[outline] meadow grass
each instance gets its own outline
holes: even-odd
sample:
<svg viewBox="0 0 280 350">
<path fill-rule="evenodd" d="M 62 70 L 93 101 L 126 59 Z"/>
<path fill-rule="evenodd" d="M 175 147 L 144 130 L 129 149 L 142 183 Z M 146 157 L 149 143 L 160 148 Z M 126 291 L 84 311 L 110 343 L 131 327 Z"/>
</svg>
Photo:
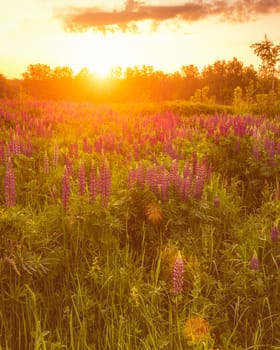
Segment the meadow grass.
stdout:
<svg viewBox="0 0 280 350">
<path fill-rule="evenodd" d="M 128 349 L 209 350 L 280 349 L 279 269 L 280 249 L 278 238 L 280 207 L 279 194 L 280 120 L 254 116 L 196 115 L 188 117 L 168 111 L 159 114 L 133 113 L 129 114 L 87 104 L 28 102 L 18 105 L 16 101 L 6 102 L 1 106 L 0 175 L 2 189 L 0 196 L 0 349 L 66 349 L 77 350 L 88 349 L 123 350 Z M 182 269 L 175 270 L 175 262 L 179 256 Z"/>
</svg>

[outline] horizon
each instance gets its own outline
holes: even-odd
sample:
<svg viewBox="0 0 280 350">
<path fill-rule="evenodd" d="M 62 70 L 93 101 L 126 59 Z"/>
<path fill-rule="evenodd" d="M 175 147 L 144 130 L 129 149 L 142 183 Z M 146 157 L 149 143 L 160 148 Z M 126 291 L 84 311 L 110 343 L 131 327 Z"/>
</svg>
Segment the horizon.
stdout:
<svg viewBox="0 0 280 350">
<path fill-rule="evenodd" d="M 112 68 L 120 66 L 123 70 L 129 67 L 148 65 L 154 67 L 155 71 L 163 71 L 167 73 L 176 73 L 182 66 L 193 64 L 200 70 L 218 60 L 230 61 L 235 57 L 246 66 L 253 65 L 256 71 L 261 62 L 250 47 L 253 43 L 262 41 L 265 33 L 274 44 L 280 43 L 280 35 L 276 28 L 280 13 L 280 1 L 267 3 L 260 0 L 250 4 L 244 0 L 234 1 L 201 1 L 189 2 L 164 0 L 160 1 L 154 0 L 140 2 L 133 0 L 122 1 L 116 0 L 102 1 L 52 0 L 47 3 L 42 0 L 27 0 L 24 4 L 19 0 L 12 0 L 4 7 L 0 17 L 0 37 L 2 49 L 0 56 L 0 73 L 8 79 L 21 79 L 29 64 L 45 64 L 51 67 L 65 66 L 72 68 L 75 75 L 85 66 L 92 73 L 102 77 L 109 75 Z"/>
</svg>

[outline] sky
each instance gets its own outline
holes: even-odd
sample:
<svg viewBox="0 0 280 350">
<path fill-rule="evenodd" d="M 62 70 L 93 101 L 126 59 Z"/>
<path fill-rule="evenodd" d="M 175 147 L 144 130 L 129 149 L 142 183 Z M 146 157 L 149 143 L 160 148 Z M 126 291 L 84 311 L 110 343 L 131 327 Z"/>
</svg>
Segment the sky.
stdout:
<svg viewBox="0 0 280 350">
<path fill-rule="evenodd" d="M 20 78 L 30 64 L 42 63 L 54 68 L 58 66 L 70 66 L 76 74 L 84 67 L 101 76 L 106 75 L 115 66 L 127 67 L 151 65 L 156 69 L 171 73 L 179 70 L 184 65 L 194 64 L 200 69 L 219 60 L 230 60 L 235 56 L 246 65 L 253 64 L 257 70 L 260 60 L 254 54 L 249 45 L 263 40 L 265 35 L 276 44 L 280 44 L 279 22 L 280 18 L 280 0 L 198 0 L 194 1 L 180 0 L 68 0 L 0 0 L 0 73 L 9 78 Z"/>
</svg>

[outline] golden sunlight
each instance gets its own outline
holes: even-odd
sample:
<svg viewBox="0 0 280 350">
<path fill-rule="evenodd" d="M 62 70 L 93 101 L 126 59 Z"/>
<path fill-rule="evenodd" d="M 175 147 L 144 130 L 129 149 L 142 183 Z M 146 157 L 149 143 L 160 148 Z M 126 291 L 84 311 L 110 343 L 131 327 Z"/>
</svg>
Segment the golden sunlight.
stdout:
<svg viewBox="0 0 280 350">
<path fill-rule="evenodd" d="M 94 74 L 101 78 L 105 78 L 109 76 L 113 67 L 120 66 L 123 68 L 129 66 L 129 62 L 127 62 L 128 57 L 127 53 L 129 50 L 129 46 L 126 50 L 118 48 L 116 41 L 116 37 L 119 34 L 108 34 L 104 35 L 100 33 L 84 32 L 86 33 L 67 33 L 67 39 L 64 43 L 65 49 L 63 55 L 65 56 L 64 61 L 68 62 L 67 65 L 71 66 L 75 73 L 78 73 L 82 68 L 86 67 Z"/>
</svg>

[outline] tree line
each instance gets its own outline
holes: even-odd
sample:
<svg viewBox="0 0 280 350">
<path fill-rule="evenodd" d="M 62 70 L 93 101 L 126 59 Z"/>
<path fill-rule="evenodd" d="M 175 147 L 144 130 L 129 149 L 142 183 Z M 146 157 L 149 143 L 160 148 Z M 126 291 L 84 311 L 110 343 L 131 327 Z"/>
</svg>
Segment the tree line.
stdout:
<svg viewBox="0 0 280 350">
<path fill-rule="evenodd" d="M 147 65 L 130 67 L 124 70 L 120 67 L 113 68 L 109 77 L 102 79 L 91 73 L 88 68 L 84 68 L 75 75 L 72 69 L 66 66 L 52 68 L 45 64 L 30 64 L 22 75 L 22 79 L 13 84 L 0 74 L 0 97 L 10 97 L 18 93 L 22 93 L 26 95 L 41 99 L 57 99 L 102 102 L 125 102 L 177 100 L 182 99 L 212 103 L 231 104 L 236 97 L 233 93 L 237 87 L 242 99 L 248 103 L 254 100 L 259 94 L 267 94 L 273 90 L 277 95 L 280 88 L 277 65 L 280 59 L 280 45 L 275 45 L 266 36 L 262 42 L 252 44 L 251 47 L 256 55 L 262 60 L 258 71 L 251 65 L 247 66 L 235 57 L 230 60 L 218 60 L 204 67 L 201 71 L 193 64 L 182 66 L 180 70 L 173 73 L 167 73 L 157 70 L 152 66 Z"/>
</svg>

